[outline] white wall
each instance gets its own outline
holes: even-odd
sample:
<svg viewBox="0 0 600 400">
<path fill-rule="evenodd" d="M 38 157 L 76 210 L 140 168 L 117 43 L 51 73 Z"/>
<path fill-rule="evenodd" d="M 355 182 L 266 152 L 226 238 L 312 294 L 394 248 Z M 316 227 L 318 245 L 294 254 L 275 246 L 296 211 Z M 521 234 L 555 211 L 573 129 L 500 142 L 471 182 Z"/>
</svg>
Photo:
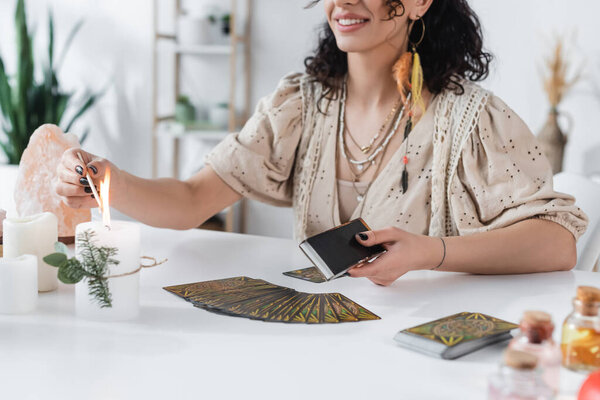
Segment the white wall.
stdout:
<svg viewBox="0 0 600 400">
<path fill-rule="evenodd" d="M 582 79 L 565 100 L 561 109 L 572 116 L 574 123 L 566 153 L 565 170 L 588 174 L 600 172 L 600 90 L 594 93 L 593 86 L 600 87 L 600 28 L 596 17 L 600 11 L 600 2 L 580 0 L 563 1 L 559 0 L 504 0 L 500 2 L 480 0 L 470 2 L 481 18 L 488 48 L 496 55 L 493 73 L 485 85 L 506 101 L 525 121 L 536 134 L 541 129 L 547 114 L 548 104 L 543 91 L 539 72 L 545 58 L 552 50 L 552 38 L 557 35 L 575 38 L 571 56 L 575 64 L 584 66 Z"/>
<path fill-rule="evenodd" d="M 57 39 L 61 45 L 68 30 L 80 17 L 86 21 L 74 44 L 60 77 L 70 89 L 79 89 L 85 85 L 96 90 L 111 82 L 108 93 L 86 119 L 93 130 L 85 148 L 114 160 L 120 166 L 143 176 L 150 176 L 151 110 L 152 12 L 150 0 L 26 0 L 32 21 L 38 25 L 37 47 L 41 52 L 45 43 L 46 12 L 49 6 L 54 9 L 57 20 Z M 578 46 L 574 57 L 586 61 L 586 77 L 565 102 L 563 109 L 574 117 L 575 124 L 566 156 L 566 170 L 588 173 L 600 170 L 600 135 L 596 127 L 600 125 L 600 98 L 591 94 L 590 81 L 600 82 L 600 29 L 595 18 L 600 12 L 600 3 L 586 0 L 561 1 L 557 0 L 500 1 L 474 0 L 470 2 L 480 15 L 485 29 L 487 46 L 496 56 L 492 77 L 484 84 L 503 98 L 536 131 L 541 127 L 548 107 L 543 94 L 537 68 L 549 48 L 543 36 L 577 30 Z M 254 106 L 258 99 L 274 89 L 280 77 L 292 70 L 302 70 L 302 60 L 315 45 L 315 27 L 322 19 L 322 3 L 309 11 L 302 8 L 309 0 L 254 0 L 255 6 L 252 35 L 252 101 Z M 249 226 L 254 233 L 291 235 L 291 217 L 289 211 L 251 203 Z M 0 51 L 9 66 L 13 65 L 14 44 L 13 23 L 14 0 L 0 0 Z M 209 93 L 215 81 L 202 81 L 203 66 L 192 63 L 184 65 L 184 77 L 190 81 L 187 91 L 198 93 L 195 101 L 202 103 L 200 93 Z"/>
</svg>

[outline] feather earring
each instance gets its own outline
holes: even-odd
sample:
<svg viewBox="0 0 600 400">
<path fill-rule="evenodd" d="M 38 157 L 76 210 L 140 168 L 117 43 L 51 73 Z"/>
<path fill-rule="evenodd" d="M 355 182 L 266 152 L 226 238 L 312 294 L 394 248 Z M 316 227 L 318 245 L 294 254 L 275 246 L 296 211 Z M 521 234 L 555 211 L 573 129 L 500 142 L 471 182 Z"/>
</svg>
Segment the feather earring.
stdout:
<svg viewBox="0 0 600 400">
<path fill-rule="evenodd" d="M 420 56 L 417 51 L 418 45 L 423 41 L 425 33 L 425 24 L 422 18 L 419 19 L 422 25 L 421 37 L 417 43 L 411 43 L 411 51 L 404 53 L 396 63 L 393 68 L 393 75 L 406 108 L 409 109 L 407 122 L 404 130 L 405 154 L 402 160 L 403 166 L 400 183 L 402 193 L 406 193 L 408 189 L 408 176 L 407 165 L 409 161 L 407 154 L 409 135 L 415 123 L 414 116 L 418 108 L 421 112 L 421 117 L 425 111 L 425 106 L 422 94 L 424 79 Z M 410 93 L 410 100 L 409 98 L 408 93 Z M 408 104 L 409 100 L 411 104 Z"/>
<path fill-rule="evenodd" d="M 405 52 L 398 60 L 393 67 L 393 76 L 397 84 L 397 89 L 401 96 L 402 102 L 405 106 L 407 102 L 407 96 L 410 91 L 411 93 L 411 85 L 410 81 L 411 77 L 411 72 L 413 64 L 413 54 L 410 52 Z"/>
<path fill-rule="evenodd" d="M 418 108 L 421 112 L 421 116 L 425 111 L 425 107 L 422 95 L 423 81 L 423 70 L 421 65 L 419 53 L 416 51 L 416 47 L 413 46 L 413 57 L 411 79 L 411 93 L 412 97 L 413 109 Z"/>
</svg>

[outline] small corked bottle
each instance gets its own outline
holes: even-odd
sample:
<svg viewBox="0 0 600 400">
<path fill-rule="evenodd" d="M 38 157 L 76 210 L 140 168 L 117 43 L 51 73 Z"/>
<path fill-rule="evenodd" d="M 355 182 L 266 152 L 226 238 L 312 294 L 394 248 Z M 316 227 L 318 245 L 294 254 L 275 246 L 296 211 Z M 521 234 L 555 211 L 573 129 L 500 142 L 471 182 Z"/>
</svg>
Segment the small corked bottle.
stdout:
<svg viewBox="0 0 600 400">
<path fill-rule="evenodd" d="M 542 311 L 525 311 L 520 323 L 520 331 L 509 344 L 510 349 L 518 350 L 535 355 L 538 359 L 538 369 L 541 373 L 543 379 L 550 388 L 557 394 L 559 390 L 559 377 L 561 362 L 561 352 L 559 347 L 552 337 L 554 326 L 551 315 Z"/>
<path fill-rule="evenodd" d="M 568 315 L 563 324 L 561 345 L 563 366 L 574 371 L 588 372 L 600 369 L 600 318 L 599 314 L 600 304 L 600 289 L 588 286 L 578 286 L 576 296 L 573 300 L 573 309 L 572 313 Z"/>
<path fill-rule="evenodd" d="M 536 368 L 538 359 L 535 355 L 517 350 L 509 349 L 504 352 L 504 361 L 497 373 L 491 376 L 489 381 L 488 396 L 488 400 L 548 400 L 553 399 L 554 395 L 552 389 L 546 385 Z"/>
</svg>

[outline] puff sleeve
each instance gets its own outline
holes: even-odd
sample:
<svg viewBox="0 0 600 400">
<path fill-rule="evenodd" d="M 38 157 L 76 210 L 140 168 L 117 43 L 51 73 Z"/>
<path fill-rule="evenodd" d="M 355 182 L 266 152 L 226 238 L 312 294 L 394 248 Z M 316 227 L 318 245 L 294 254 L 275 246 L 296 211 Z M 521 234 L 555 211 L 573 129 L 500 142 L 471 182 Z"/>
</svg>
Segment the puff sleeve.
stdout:
<svg viewBox="0 0 600 400">
<path fill-rule="evenodd" d="M 576 239 L 584 233 L 587 226 L 587 217 L 575 204 L 575 199 L 571 196 L 554 191 L 552 171 L 539 143 L 523 121 L 499 98 L 491 96 L 481 113 L 479 123 L 463 147 L 456 174 L 450 186 L 450 206 L 454 222 L 460 235 L 465 235 L 505 227 L 529 218 L 541 218 L 558 223 L 571 232 Z"/>
<path fill-rule="evenodd" d="M 207 156 L 206 163 L 212 167 L 219 177 L 234 190 L 245 197 L 278 206 L 290 206 L 292 202 L 293 183 L 292 181 L 296 150 L 303 130 L 301 82 L 302 73 L 287 74 L 279 83 L 277 89 L 271 94 L 260 100 L 254 113 L 239 133 L 231 134 L 227 137 Z"/>
</svg>

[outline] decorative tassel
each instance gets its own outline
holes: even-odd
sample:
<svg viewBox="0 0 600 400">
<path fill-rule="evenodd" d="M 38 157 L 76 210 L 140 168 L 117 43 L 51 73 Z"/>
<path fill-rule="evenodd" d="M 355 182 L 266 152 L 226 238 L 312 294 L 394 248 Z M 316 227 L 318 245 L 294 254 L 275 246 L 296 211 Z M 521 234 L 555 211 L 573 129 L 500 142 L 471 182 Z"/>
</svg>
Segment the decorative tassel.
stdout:
<svg viewBox="0 0 600 400">
<path fill-rule="evenodd" d="M 411 89 L 411 85 L 410 78 L 413 60 L 413 54 L 410 52 L 406 52 L 400 57 L 393 67 L 393 76 L 397 84 L 398 91 L 401 96 L 403 104 L 406 104 L 407 100 L 407 96 Z"/>
<path fill-rule="evenodd" d="M 402 172 L 401 181 L 401 185 L 403 193 L 406 193 L 408 188 L 408 173 L 406 167 L 406 163 L 405 165 Z"/>
<path fill-rule="evenodd" d="M 419 55 L 415 48 L 413 48 L 413 58 L 411 80 L 411 91 L 412 101 L 413 105 L 417 107 L 421 110 L 422 115 L 425 111 L 425 106 L 422 95 L 423 81 L 423 72 L 421 64 Z"/>
<path fill-rule="evenodd" d="M 408 137 L 408 136 L 412 129 L 412 116 L 409 116 L 409 117 L 406 124 L 404 132 L 404 139 L 405 141 Z"/>
</svg>

